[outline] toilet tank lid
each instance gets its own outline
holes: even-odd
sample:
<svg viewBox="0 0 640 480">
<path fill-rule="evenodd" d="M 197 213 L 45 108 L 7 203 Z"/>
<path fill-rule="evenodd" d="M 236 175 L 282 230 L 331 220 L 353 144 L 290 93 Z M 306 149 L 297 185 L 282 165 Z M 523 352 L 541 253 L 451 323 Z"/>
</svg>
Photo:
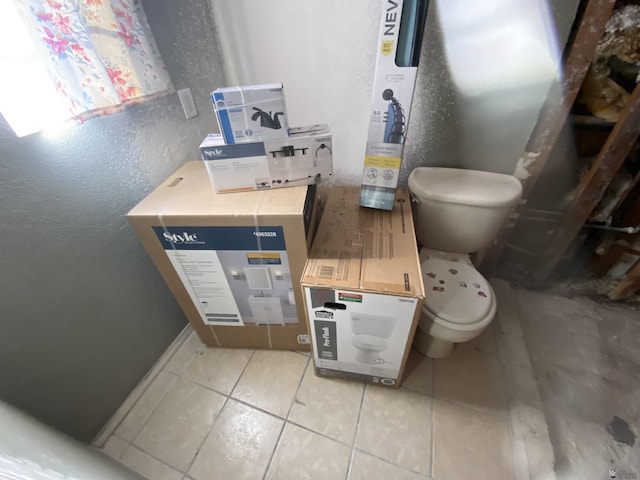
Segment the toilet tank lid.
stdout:
<svg viewBox="0 0 640 480">
<path fill-rule="evenodd" d="M 522 185 L 514 176 L 490 172 L 450 168 L 430 167 L 418 167 L 411 172 L 408 182 L 411 192 L 419 198 L 468 205 L 494 207 L 515 205 L 520 198 L 522 191 Z"/>
</svg>

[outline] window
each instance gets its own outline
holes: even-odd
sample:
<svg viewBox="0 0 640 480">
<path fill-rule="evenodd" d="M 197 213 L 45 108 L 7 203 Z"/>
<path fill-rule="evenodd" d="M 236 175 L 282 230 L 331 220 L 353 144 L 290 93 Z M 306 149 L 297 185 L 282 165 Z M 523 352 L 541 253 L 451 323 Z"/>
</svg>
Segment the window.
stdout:
<svg viewBox="0 0 640 480">
<path fill-rule="evenodd" d="M 128 105 L 163 94 L 172 89 L 168 74 L 159 54 L 141 6 L 138 0 L 1 0 L 0 6 L 0 112 L 17 135 L 22 136 L 68 122 L 81 122 L 92 117 L 118 111 Z"/>
</svg>

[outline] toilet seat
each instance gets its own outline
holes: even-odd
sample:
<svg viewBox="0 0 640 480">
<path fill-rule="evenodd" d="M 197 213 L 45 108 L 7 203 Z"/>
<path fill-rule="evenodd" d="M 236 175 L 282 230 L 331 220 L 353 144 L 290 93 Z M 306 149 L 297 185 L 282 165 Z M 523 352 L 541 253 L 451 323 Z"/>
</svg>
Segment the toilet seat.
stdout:
<svg viewBox="0 0 640 480">
<path fill-rule="evenodd" d="M 440 325 L 456 330 L 470 330 L 475 329 L 484 322 L 490 322 L 494 317 L 496 308 L 495 295 L 489 283 L 473 266 L 467 264 L 445 260 L 438 258 L 427 258 L 421 265 L 423 281 L 425 286 L 424 314 Z"/>
</svg>

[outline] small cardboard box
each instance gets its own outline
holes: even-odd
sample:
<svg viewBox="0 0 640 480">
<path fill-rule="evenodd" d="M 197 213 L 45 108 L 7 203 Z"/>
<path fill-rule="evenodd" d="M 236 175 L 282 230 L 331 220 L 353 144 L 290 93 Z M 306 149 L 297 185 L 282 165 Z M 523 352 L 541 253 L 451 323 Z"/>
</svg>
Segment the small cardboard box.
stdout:
<svg viewBox="0 0 640 480">
<path fill-rule="evenodd" d="M 404 189 L 399 189 L 393 211 L 363 209 L 358 206 L 359 188 L 334 188 L 330 193 L 302 279 L 307 316 L 316 371 L 318 375 L 351 378 L 388 386 L 398 386 L 414 335 L 424 298 L 424 291 L 408 192 Z"/>
<path fill-rule="evenodd" d="M 283 84 L 266 84 L 264 85 L 240 86 L 220 88 L 211 93 L 211 99 L 214 106 L 218 123 L 226 144 L 231 144 L 253 142 L 275 139 L 286 138 L 289 134 Z"/>
<path fill-rule="evenodd" d="M 255 143 L 225 145 L 221 134 L 209 134 L 199 147 L 209 174 L 216 193 L 226 193 L 315 184 L 331 176 L 333 171 L 332 156 L 332 137 L 328 125 L 319 124 L 291 129 L 291 134 L 288 138 Z"/>
<path fill-rule="evenodd" d="M 392 210 L 394 201 L 402 159 L 403 150 L 413 95 L 419 55 L 427 9 L 427 0 L 383 0 L 383 5 L 372 98 L 372 102 L 361 187 L 360 205 L 377 209 Z"/>
<path fill-rule="evenodd" d="M 314 186 L 304 186 L 278 190 L 219 195 L 213 191 L 203 161 L 188 162 L 130 211 L 128 218 L 149 255 L 203 342 L 208 346 L 309 350 L 309 342 L 304 315 L 304 303 L 299 282 L 317 222 L 317 197 Z"/>
</svg>

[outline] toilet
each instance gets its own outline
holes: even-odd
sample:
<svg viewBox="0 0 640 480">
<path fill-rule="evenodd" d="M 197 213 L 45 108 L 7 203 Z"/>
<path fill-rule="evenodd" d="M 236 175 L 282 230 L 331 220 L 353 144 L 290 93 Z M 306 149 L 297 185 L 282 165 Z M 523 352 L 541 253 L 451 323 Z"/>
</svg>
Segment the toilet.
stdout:
<svg viewBox="0 0 640 480">
<path fill-rule="evenodd" d="M 391 317 L 382 316 L 353 312 L 350 318 L 351 329 L 354 335 L 351 341 L 352 345 L 357 349 L 356 361 L 365 364 L 377 364 L 384 363 L 384 360 L 380 358 L 380 353 L 386 350 L 388 345 L 386 340 L 391 337 L 395 326 L 395 319 Z"/>
<path fill-rule="evenodd" d="M 513 176 L 487 172 L 450 168 L 420 167 L 413 170 L 408 179 L 408 184 L 414 205 L 414 221 L 420 252 L 421 269 L 425 290 L 425 302 L 414 340 L 414 347 L 429 358 L 442 358 L 452 352 L 455 344 L 471 340 L 481 334 L 494 318 L 496 310 L 495 295 L 489 283 L 475 268 L 469 255 L 489 245 L 497 235 L 512 209 L 520 199 L 522 191 L 521 183 Z"/>
</svg>

